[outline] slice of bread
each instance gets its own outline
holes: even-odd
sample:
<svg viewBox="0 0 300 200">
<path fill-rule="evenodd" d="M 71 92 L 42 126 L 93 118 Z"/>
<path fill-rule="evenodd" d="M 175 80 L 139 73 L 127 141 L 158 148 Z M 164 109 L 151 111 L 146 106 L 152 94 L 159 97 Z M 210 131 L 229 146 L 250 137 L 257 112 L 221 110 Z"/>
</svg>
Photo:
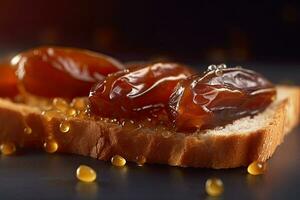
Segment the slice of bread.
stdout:
<svg viewBox="0 0 300 200">
<path fill-rule="evenodd" d="M 54 117 L 49 123 L 41 113 L 42 112 L 39 108 L 22 104 L 17 104 L 5 99 L 0 99 L 0 143 L 9 142 L 14 142 L 19 148 L 42 148 L 44 143 L 50 137 L 58 143 L 58 152 L 70 153 L 93 157 L 102 160 L 108 160 L 113 156 L 117 154 L 122 156 L 129 161 L 137 161 L 137 159 L 145 158 L 147 163 L 153 163 L 168 164 L 173 166 L 196 167 L 223 168 L 230 168 L 244 166 L 255 160 L 266 161 L 274 152 L 276 148 L 283 140 L 285 135 L 298 124 L 300 112 L 300 89 L 297 87 L 285 86 L 277 86 L 278 95 L 277 100 L 272 104 L 263 112 L 253 117 L 245 117 L 223 127 L 218 127 L 212 130 L 203 131 L 199 131 L 192 134 L 187 134 L 169 131 L 163 127 L 134 128 L 126 129 L 112 121 L 106 120 L 99 120 L 97 121 L 92 118 L 76 118 L 69 119 L 70 125 L 70 131 L 67 133 L 62 133 L 59 128 L 60 123 L 65 119 Z M 23 129 L 27 126 L 31 127 L 32 133 L 27 135 Z"/>
</svg>

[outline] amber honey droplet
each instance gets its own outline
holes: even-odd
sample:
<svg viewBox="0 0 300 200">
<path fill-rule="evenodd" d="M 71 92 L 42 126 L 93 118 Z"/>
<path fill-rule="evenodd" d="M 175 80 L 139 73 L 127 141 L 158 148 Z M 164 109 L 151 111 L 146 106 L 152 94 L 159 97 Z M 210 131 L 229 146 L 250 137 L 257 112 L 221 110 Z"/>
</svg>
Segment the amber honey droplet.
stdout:
<svg viewBox="0 0 300 200">
<path fill-rule="evenodd" d="M 71 104 L 71 107 L 77 110 L 78 110 L 82 111 L 86 109 L 87 105 L 86 100 L 82 98 L 77 98 L 73 99 L 73 100 Z"/>
<path fill-rule="evenodd" d="M 140 155 L 136 157 L 136 162 L 138 166 L 143 166 L 146 162 L 146 157 L 142 155 Z"/>
<path fill-rule="evenodd" d="M 224 188 L 222 180 L 217 178 L 211 178 L 206 181 L 205 188 L 208 195 L 213 196 L 219 196 L 224 192 Z"/>
<path fill-rule="evenodd" d="M 58 146 L 57 142 L 53 140 L 48 140 L 50 141 L 46 141 L 44 144 L 44 147 L 45 151 L 49 153 L 53 153 L 57 151 L 58 150 Z"/>
<path fill-rule="evenodd" d="M 116 155 L 111 158 L 111 162 L 114 166 L 121 167 L 125 165 L 126 163 L 126 158 L 125 160 L 122 156 L 118 155 Z"/>
<path fill-rule="evenodd" d="M 15 153 L 16 149 L 16 148 L 15 144 L 11 142 L 9 142 L 1 144 L 0 149 L 2 154 L 5 155 L 11 155 Z"/>
<path fill-rule="evenodd" d="M 54 117 L 59 117 L 57 118 L 64 117 L 64 115 L 61 111 L 57 110 L 46 110 L 48 111 L 43 111 L 42 114 L 49 123 Z"/>
<path fill-rule="evenodd" d="M 52 103 L 54 108 L 60 111 L 65 112 L 69 107 L 69 105 L 64 99 L 60 98 L 55 98 L 53 99 L 53 103 Z"/>
<path fill-rule="evenodd" d="M 59 127 L 61 132 L 64 133 L 66 133 L 70 131 L 70 129 L 71 125 L 69 121 L 63 121 L 62 123 L 61 121 L 60 127 Z"/>
<path fill-rule="evenodd" d="M 77 168 L 76 172 L 76 176 L 80 181 L 87 182 L 92 182 L 96 180 L 97 176 L 96 172 L 90 167 L 85 165 L 81 165 Z"/>
<path fill-rule="evenodd" d="M 69 117 L 75 117 L 77 115 L 77 111 L 73 108 L 69 108 L 66 112 L 66 115 Z"/>
<path fill-rule="evenodd" d="M 28 134 L 29 136 L 32 132 L 32 129 L 28 126 L 24 128 L 24 133 Z"/>
<path fill-rule="evenodd" d="M 266 170 L 267 164 L 263 162 L 256 161 L 252 162 L 248 167 L 247 170 L 249 174 L 254 175 L 258 175 L 263 174 Z"/>
</svg>

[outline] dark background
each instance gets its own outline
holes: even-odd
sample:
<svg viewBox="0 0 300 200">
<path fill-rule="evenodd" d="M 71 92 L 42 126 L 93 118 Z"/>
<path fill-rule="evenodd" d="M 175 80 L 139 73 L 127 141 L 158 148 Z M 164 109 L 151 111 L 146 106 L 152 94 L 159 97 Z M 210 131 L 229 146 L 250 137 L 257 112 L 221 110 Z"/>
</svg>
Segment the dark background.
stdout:
<svg viewBox="0 0 300 200">
<path fill-rule="evenodd" d="M 86 48 L 110 54 L 122 60 L 150 59 L 161 60 L 168 59 L 194 63 L 232 62 L 243 63 L 247 62 L 290 63 L 300 63 L 299 51 L 300 41 L 299 37 L 300 13 L 300 7 L 298 1 L 259 1 L 259 3 L 253 3 L 242 1 L 224 1 L 220 2 L 208 1 L 145 1 L 141 0 L 125 1 L 112 0 L 108 1 L 96 0 L 84 0 L 80 1 L 72 0 L 0 0 L 0 50 L 4 54 L 29 48 L 39 45 L 60 45 Z"/>
<path fill-rule="evenodd" d="M 132 1 L 60 0 L 0 0 L 0 55 L 5 55 L 41 45 L 59 45 L 86 48 L 112 55 L 124 61 L 149 59 L 160 60 L 169 59 L 190 63 L 194 66 L 201 66 L 211 63 L 233 63 L 249 65 L 277 83 L 295 83 L 300 85 L 299 26 L 300 20 L 299 3 L 290 1 L 260 1 L 260 3 L 249 3 L 240 1 L 219 3 L 193 1 L 150 1 L 136 0 Z M 219 170 L 180 168 L 155 165 L 147 165 L 139 168 L 130 162 L 125 168 L 118 169 L 105 162 L 73 155 L 47 155 L 40 153 L 25 153 L 19 156 L 4 157 L 0 155 L 0 199 L 149 199 L 200 199 L 211 200 L 234 199 L 299 199 L 300 168 L 300 128 L 289 135 L 268 163 L 269 167 L 265 175 L 254 177 L 248 175 L 245 168 L 226 170 Z M 79 164 L 86 164 L 94 168 L 98 174 L 98 181 L 89 185 L 76 181 L 75 171 Z M 205 194 L 204 185 L 207 179 L 215 176 L 221 178 L 225 186 L 225 193 L 219 198 L 210 198 Z"/>
</svg>

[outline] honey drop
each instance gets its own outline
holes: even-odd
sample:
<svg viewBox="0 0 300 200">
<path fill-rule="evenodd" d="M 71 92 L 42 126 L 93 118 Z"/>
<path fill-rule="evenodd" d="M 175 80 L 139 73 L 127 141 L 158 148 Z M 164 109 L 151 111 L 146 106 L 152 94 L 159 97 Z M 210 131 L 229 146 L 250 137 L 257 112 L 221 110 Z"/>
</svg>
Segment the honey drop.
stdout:
<svg viewBox="0 0 300 200">
<path fill-rule="evenodd" d="M 249 174 L 254 175 L 259 175 L 264 173 L 266 169 L 266 165 L 267 167 L 266 163 L 257 161 L 252 162 L 248 167 L 247 170 Z"/>
<path fill-rule="evenodd" d="M 16 147 L 14 143 L 9 142 L 7 143 L 3 143 L 0 147 L 1 153 L 4 155 L 11 155 L 15 153 L 16 149 Z"/>
<path fill-rule="evenodd" d="M 217 178 L 211 178 L 206 181 L 205 188 L 208 195 L 213 196 L 219 196 L 224 192 L 224 188 L 222 180 Z"/>
<path fill-rule="evenodd" d="M 31 128 L 27 126 L 27 127 L 24 128 L 24 133 L 28 134 L 29 136 L 32 132 L 32 129 Z"/>
<path fill-rule="evenodd" d="M 143 166 L 146 162 L 146 157 L 142 155 L 140 155 L 136 157 L 136 162 L 138 166 Z"/>
<path fill-rule="evenodd" d="M 69 107 L 68 103 L 63 99 L 61 98 L 55 98 L 53 99 L 53 103 L 52 103 L 54 108 L 60 111 L 65 112 Z"/>
<path fill-rule="evenodd" d="M 46 141 L 43 146 L 44 146 L 45 151 L 49 153 L 53 153 L 57 151 L 58 147 L 58 145 L 56 141 L 50 140 L 48 141 Z"/>
<path fill-rule="evenodd" d="M 85 165 L 81 165 L 77 168 L 76 172 L 76 176 L 80 181 L 87 182 L 92 182 L 96 180 L 97 176 L 96 172 L 90 167 Z"/>
<path fill-rule="evenodd" d="M 77 115 L 77 111 L 73 108 L 69 108 L 66 112 L 66 115 L 69 117 L 75 117 Z"/>
<path fill-rule="evenodd" d="M 126 163 L 126 158 L 125 160 L 122 156 L 118 155 L 116 155 L 111 158 L 111 162 L 114 166 L 121 167 L 125 165 Z"/>
<path fill-rule="evenodd" d="M 71 125 L 69 121 L 65 121 L 61 122 L 61 123 L 59 128 L 62 133 L 66 133 L 70 131 L 70 129 Z"/>
</svg>

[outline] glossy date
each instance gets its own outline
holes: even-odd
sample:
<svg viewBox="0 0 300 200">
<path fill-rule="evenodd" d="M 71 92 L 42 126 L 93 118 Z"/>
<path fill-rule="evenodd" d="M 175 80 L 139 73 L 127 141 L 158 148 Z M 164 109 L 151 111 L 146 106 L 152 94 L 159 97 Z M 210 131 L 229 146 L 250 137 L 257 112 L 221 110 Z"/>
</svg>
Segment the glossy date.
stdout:
<svg viewBox="0 0 300 200">
<path fill-rule="evenodd" d="M 102 80 L 110 73 L 123 69 L 123 65 L 115 59 L 105 55 L 81 49 L 56 47 L 40 47 L 21 53 L 13 58 L 11 61 L 13 67 L 17 68 L 17 74 L 20 81 L 20 85 L 29 93 L 38 96 L 52 98 L 54 97 L 71 98 L 83 96 L 88 96 L 91 87 L 97 82 Z"/>
<path fill-rule="evenodd" d="M 179 81 L 186 78 L 192 74 L 191 70 L 181 65 L 174 63 L 159 63 L 150 65 L 136 67 L 115 73 L 110 75 L 102 82 L 92 89 L 89 99 L 92 113 L 103 117 L 120 118 L 138 118 L 142 119 L 148 117 L 154 117 L 159 113 L 164 112 L 165 106 L 167 106 L 169 98 L 174 88 Z"/>
<path fill-rule="evenodd" d="M 4 62 L 0 64 L 0 97 L 3 97 L 12 98 L 18 95 L 19 93 L 17 85 L 18 81 L 18 80 L 15 73 L 15 69 L 11 67 L 9 62 Z"/>
<path fill-rule="evenodd" d="M 202 129 L 211 128 L 220 125 L 224 125 L 230 123 L 234 120 L 245 116 L 257 114 L 259 112 L 265 109 L 274 99 L 276 95 L 276 91 L 274 87 L 269 81 L 259 74 L 253 71 L 240 68 L 230 68 L 226 69 L 216 69 L 208 71 L 201 75 L 193 76 L 180 82 L 176 89 L 170 98 L 169 105 L 170 118 L 177 130 L 184 131 L 194 131 L 198 129 Z"/>
</svg>

